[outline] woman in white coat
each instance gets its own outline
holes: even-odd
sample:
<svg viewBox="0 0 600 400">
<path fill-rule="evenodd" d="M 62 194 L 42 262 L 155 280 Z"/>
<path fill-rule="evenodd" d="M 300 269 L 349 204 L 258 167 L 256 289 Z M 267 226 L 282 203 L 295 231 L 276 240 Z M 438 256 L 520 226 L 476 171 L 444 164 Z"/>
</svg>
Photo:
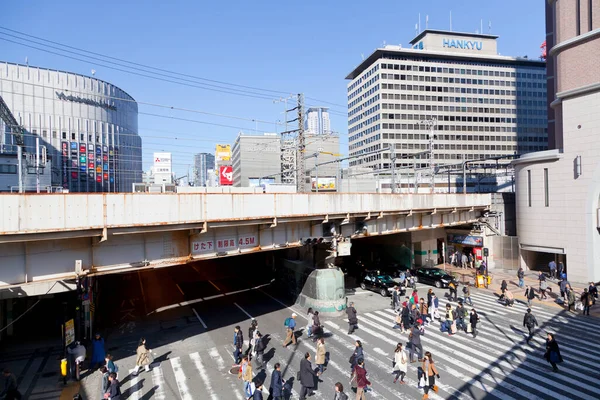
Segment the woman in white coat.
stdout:
<svg viewBox="0 0 600 400">
<path fill-rule="evenodd" d="M 393 372 L 396 376 L 395 375 L 394 384 L 400 379 L 400 383 L 402 384 L 406 383 L 403 380 L 407 372 L 408 363 L 408 359 L 403 347 L 402 343 L 398 343 L 396 348 L 394 352 L 394 359 Z"/>
</svg>

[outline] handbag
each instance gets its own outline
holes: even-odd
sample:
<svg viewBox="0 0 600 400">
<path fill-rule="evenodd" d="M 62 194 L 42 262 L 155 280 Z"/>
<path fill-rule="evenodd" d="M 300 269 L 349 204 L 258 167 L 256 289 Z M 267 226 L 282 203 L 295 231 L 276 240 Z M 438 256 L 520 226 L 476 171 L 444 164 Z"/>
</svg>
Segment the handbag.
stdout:
<svg viewBox="0 0 600 400">
<path fill-rule="evenodd" d="M 300 371 L 297 371 L 296 377 L 297 381 L 300 381 L 301 380 L 301 376 Z"/>
</svg>

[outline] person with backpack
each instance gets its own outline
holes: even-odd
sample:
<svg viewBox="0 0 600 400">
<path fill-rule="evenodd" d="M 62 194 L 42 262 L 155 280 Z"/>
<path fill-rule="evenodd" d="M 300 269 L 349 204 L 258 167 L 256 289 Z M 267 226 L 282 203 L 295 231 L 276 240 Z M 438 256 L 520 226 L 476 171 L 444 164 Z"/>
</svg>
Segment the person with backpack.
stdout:
<svg viewBox="0 0 600 400">
<path fill-rule="evenodd" d="M 233 352 L 235 364 L 233 365 L 235 366 L 239 365 L 241 361 L 242 356 L 243 342 L 244 344 L 243 334 L 241 330 L 240 326 L 235 326 L 234 331 L 234 339 L 233 343 L 234 347 L 234 352 Z"/>
<path fill-rule="evenodd" d="M 414 289 L 411 295 L 410 299 L 410 303 L 414 305 L 418 304 L 419 303 L 419 299 L 417 290 L 415 289 Z"/>
<path fill-rule="evenodd" d="M 476 338 L 477 334 L 477 323 L 478 325 L 480 319 L 478 314 L 476 310 L 472 307 L 469 319 L 471 331 L 473 338 Z"/>
<path fill-rule="evenodd" d="M 517 272 L 517 275 L 519 282 L 518 286 L 521 288 L 525 287 L 524 286 L 524 274 L 525 276 L 522 266 L 520 266 Z"/>
<path fill-rule="evenodd" d="M 425 374 L 428 379 L 426 384 L 424 388 L 424 394 L 423 399 L 428 399 L 429 390 L 433 390 L 436 394 L 438 392 L 438 388 L 435 382 L 435 378 L 439 379 L 440 377 L 439 373 L 436 368 L 431 354 L 428 350 L 425 354 L 421 367 Z"/>
<path fill-rule="evenodd" d="M 528 285 L 526 288 L 525 294 L 524 294 L 527 299 L 528 308 L 532 306 L 532 302 L 535 297 L 535 293 L 533 289 L 533 288 Z"/>
<path fill-rule="evenodd" d="M 584 292 L 581 296 L 580 300 L 583 306 L 583 315 L 588 315 L 589 317 L 590 308 L 592 305 L 592 297 L 589 293 L 588 288 L 584 288 Z"/>
<path fill-rule="evenodd" d="M 342 383 L 338 382 L 336 382 L 334 388 L 335 392 L 334 399 L 332 400 L 348 400 L 348 396 L 344 393 L 344 389 Z"/>
<path fill-rule="evenodd" d="M 16 377 L 14 373 L 13 373 L 8 369 L 3 369 L 4 383 L 4 388 L 2 392 L 0 392 L 0 397 L 4 396 L 4 400 L 17 400 L 22 398 L 21 394 L 18 390 L 18 382 Z"/>
<path fill-rule="evenodd" d="M 269 392 L 269 399 L 276 400 L 284 400 L 284 386 L 285 382 L 282 377 L 281 370 L 281 364 L 277 362 L 274 366 L 274 369 L 271 376 L 271 380 Z"/>
<path fill-rule="evenodd" d="M 396 348 L 394 352 L 393 369 L 393 374 L 395 374 L 394 385 L 400 378 L 400 384 L 404 384 L 404 377 L 406 376 L 408 365 L 408 359 L 404 350 L 402 343 L 398 343 Z"/>
<path fill-rule="evenodd" d="M 468 283 L 464 285 L 462 290 L 463 292 L 464 304 L 469 303 L 470 306 L 474 306 L 473 305 L 470 292 L 470 284 Z"/>
<path fill-rule="evenodd" d="M 565 269 L 563 262 L 559 262 L 557 268 L 558 276 L 561 277 L 562 277 L 565 272 L 566 272 Z"/>
<path fill-rule="evenodd" d="M 418 360 L 421 361 L 423 354 L 423 349 L 421 341 L 421 336 L 422 332 L 421 331 L 418 322 L 413 327 L 409 335 L 409 341 L 410 345 L 409 354 L 410 362 L 415 364 L 414 355 L 417 352 Z"/>
<path fill-rule="evenodd" d="M 109 373 L 114 373 L 118 375 L 118 370 L 119 372 L 118 366 L 114 363 L 112 355 L 107 353 L 105 357 L 105 365 Z"/>
<path fill-rule="evenodd" d="M 295 346 L 297 343 L 295 335 L 296 320 L 297 314 L 293 312 L 291 317 L 286 318 L 284 325 L 286 329 L 286 337 L 283 343 L 283 347 L 286 348 L 292 342 Z"/>
<path fill-rule="evenodd" d="M 348 319 L 349 328 L 348 331 L 348 335 L 352 334 L 358 327 L 357 311 L 356 310 L 352 301 L 349 306 L 346 310 L 347 315 Z"/>
<path fill-rule="evenodd" d="M 564 361 L 560 353 L 559 347 L 556 341 L 553 333 L 548 333 L 546 341 L 546 351 L 544 357 L 552 366 L 554 373 L 559 371 L 556 364 Z"/>
<path fill-rule="evenodd" d="M 525 315 L 524 314 L 523 326 L 527 328 L 529 333 L 528 337 L 527 337 L 526 341 L 529 345 L 530 340 L 533 338 L 535 328 L 538 324 L 537 320 L 533 314 L 530 308 L 528 308 Z"/>
<path fill-rule="evenodd" d="M 314 394 L 315 378 L 321 374 L 316 372 L 312 367 L 310 362 L 311 358 L 310 353 L 306 352 L 304 357 L 301 361 L 299 370 L 298 375 L 301 386 L 299 397 L 300 400 L 305 400 L 307 396 L 311 396 Z"/>
<path fill-rule="evenodd" d="M 354 371 L 354 374 L 356 382 L 357 389 L 356 396 L 356 400 L 366 400 L 365 392 L 367 391 L 369 386 L 371 386 L 371 382 L 367 378 L 367 373 L 364 367 L 364 359 L 358 359 L 357 365 Z"/>
</svg>

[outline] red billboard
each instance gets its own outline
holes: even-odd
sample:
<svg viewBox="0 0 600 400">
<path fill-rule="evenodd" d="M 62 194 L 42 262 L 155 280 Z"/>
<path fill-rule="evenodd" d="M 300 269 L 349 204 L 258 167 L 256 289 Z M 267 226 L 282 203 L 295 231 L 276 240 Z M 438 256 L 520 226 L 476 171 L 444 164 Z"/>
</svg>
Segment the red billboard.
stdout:
<svg viewBox="0 0 600 400">
<path fill-rule="evenodd" d="M 232 166 L 220 166 L 219 169 L 219 184 L 222 186 L 229 186 L 233 185 L 233 175 Z"/>
</svg>

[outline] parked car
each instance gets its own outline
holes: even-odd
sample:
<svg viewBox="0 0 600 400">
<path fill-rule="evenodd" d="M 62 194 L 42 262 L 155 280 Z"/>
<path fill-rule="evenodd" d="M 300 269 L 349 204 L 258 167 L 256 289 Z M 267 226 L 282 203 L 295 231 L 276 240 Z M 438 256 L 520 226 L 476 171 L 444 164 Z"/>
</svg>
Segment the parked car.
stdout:
<svg viewBox="0 0 600 400">
<path fill-rule="evenodd" d="M 379 271 L 365 271 L 362 277 L 360 287 L 364 290 L 370 290 L 376 292 L 378 292 L 381 296 L 385 297 L 391 294 L 391 292 L 396 284 L 392 278 L 388 274 L 383 274 Z"/>
<path fill-rule="evenodd" d="M 417 282 L 433 285 L 438 288 L 444 288 L 448 287 L 449 283 L 453 281 L 456 286 L 459 282 L 447 272 L 439 268 L 431 268 L 421 267 L 413 270 L 412 274 Z"/>
</svg>

